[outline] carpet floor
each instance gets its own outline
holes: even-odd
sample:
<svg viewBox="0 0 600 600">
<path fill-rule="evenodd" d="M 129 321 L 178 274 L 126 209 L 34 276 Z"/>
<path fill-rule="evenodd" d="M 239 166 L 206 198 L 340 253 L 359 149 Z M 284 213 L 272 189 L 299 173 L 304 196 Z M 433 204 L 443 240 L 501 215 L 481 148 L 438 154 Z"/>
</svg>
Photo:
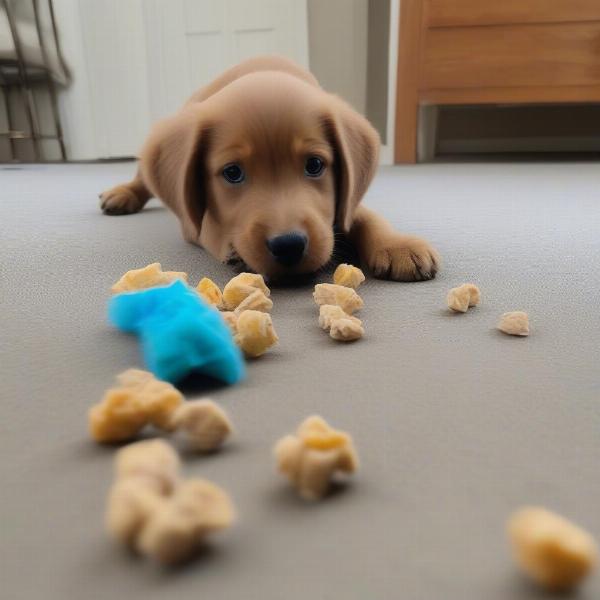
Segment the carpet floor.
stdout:
<svg viewBox="0 0 600 600">
<path fill-rule="evenodd" d="M 318 599 L 513 600 L 542 597 L 513 568 L 505 539 L 504 524 L 511 511 L 525 504 L 542 504 L 578 522 L 600 539 L 600 315 L 600 170 L 595 164 L 444 164 L 382 169 L 364 201 L 390 219 L 398 229 L 429 238 L 440 251 L 445 263 L 436 281 L 408 284 L 369 280 L 361 290 L 366 337 L 353 345 L 338 345 L 319 329 L 310 287 L 274 290 L 273 318 L 281 343 L 261 359 L 250 363 L 246 382 L 210 392 L 230 413 L 238 433 L 222 453 L 205 457 L 184 456 L 184 475 L 207 477 L 229 490 L 239 510 L 239 524 L 220 537 L 200 559 L 176 570 L 158 569 L 113 545 L 102 530 L 106 494 L 111 481 L 114 450 L 92 444 L 86 430 L 86 412 L 125 367 L 141 366 L 136 340 L 112 329 L 105 320 L 110 285 L 125 271 L 158 260 L 169 270 L 188 271 L 194 283 L 204 274 L 224 285 L 232 272 L 199 249 L 182 242 L 176 220 L 154 200 L 140 215 L 108 218 L 98 212 L 96 193 L 132 175 L 133 163 L 0 167 L 0 375 L 2 403 L 0 522 L 0 580 L 5 598 L 13 600 L 208 598 L 212 600 Z M 274 472 L 271 444 L 313 412 L 353 434 L 362 465 L 350 487 L 318 504 L 299 502 Z M 445 307 L 446 290 L 469 280 L 480 285 L 483 303 L 465 315 L 451 315 Z M 494 330 L 500 313 L 523 309 L 531 315 L 531 337 L 513 339 Z M 588 581 L 579 599 L 600 596 L 600 575 Z"/>
</svg>

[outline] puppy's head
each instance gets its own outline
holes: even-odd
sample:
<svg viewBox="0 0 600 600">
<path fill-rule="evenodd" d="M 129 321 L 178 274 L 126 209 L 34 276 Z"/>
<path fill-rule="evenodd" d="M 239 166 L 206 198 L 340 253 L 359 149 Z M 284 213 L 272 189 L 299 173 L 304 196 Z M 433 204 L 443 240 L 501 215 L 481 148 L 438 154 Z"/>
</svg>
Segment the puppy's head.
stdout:
<svg viewBox="0 0 600 600">
<path fill-rule="evenodd" d="M 238 258 L 255 271 L 272 278 L 316 271 L 330 260 L 334 243 L 333 225 L 344 231 L 350 230 L 354 212 L 375 173 L 379 143 L 377 134 L 367 121 L 340 99 L 285 73 L 261 72 L 243 76 L 201 103 L 190 105 L 173 118 L 163 121 L 155 130 L 142 155 L 142 173 L 153 192 L 164 200 L 179 216 L 187 238 L 197 241 L 220 259 Z"/>
</svg>

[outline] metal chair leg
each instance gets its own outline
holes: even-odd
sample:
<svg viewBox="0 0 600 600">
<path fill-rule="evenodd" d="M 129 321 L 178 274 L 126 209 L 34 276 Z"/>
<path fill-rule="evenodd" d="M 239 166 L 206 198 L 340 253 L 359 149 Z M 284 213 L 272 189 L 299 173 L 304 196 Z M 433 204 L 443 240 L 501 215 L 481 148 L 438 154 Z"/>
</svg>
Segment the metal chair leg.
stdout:
<svg viewBox="0 0 600 600">
<path fill-rule="evenodd" d="M 54 123 L 54 130 L 60 147 L 61 157 L 64 162 L 66 159 L 66 154 L 57 102 L 56 86 L 52 77 L 48 58 L 48 54 L 41 30 L 41 26 L 39 16 L 39 0 L 33 0 L 33 8 L 37 35 L 44 65 L 45 78 L 48 86 Z M 58 46 L 58 40 L 53 9 L 52 0 L 47 0 L 51 20 L 56 43 Z"/>
<path fill-rule="evenodd" d="M 7 123 L 9 136 L 8 137 L 10 149 L 10 160 L 15 161 L 17 157 L 16 154 L 16 146 L 14 138 L 12 137 L 12 133 L 14 129 L 14 122 L 12 116 L 12 110 L 10 104 L 10 95 L 7 89 L 2 85 L 2 91 L 7 119 Z"/>
<path fill-rule="evenodd" d="M 13 39 L 17 60 L 20 93 L 26 110 L 26 114 L 31 133 L 33 143 L 34 157 L 35 161 L 39 161 L 39 132 L 37 124 L 35 101 L 33 97 L 33 91 L 30 84 L 26 65 L 24 59 L 20 41 L 13 14 L 9 4 L 7 0 L 2 0 Z"/>
</svg>

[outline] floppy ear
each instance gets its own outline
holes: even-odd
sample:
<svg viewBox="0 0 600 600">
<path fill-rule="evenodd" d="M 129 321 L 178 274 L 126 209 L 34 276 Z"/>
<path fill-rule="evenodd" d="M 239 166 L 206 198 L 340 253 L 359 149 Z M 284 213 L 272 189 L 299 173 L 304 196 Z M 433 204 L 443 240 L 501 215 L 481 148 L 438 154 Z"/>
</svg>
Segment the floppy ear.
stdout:
<svg viewBox="0 0 600 600">
<path fill-rule="evenodd" d="M 185 109 L 176 114 L 157 123 L 152 130 L 142 149 L 140 156 L 140 167 L 143 179 L 150 191 L 164 202 L 180 219 L 185 239 L 198 243 L 199 235 L 206 202 L 205 172 L 204 163 L 208 149 L 209 127 L 202 116 L 202 111 L 197 105 Z"/>
<path fill-rule="evenodd" d="M 354 217 L 354 213 L 373 178 L 377 168 L 380 142 L 378 134 L 368 121 L 347 104 L 336 97 L 331 111 L 325 118 L 325 125 L 335 152 L 334 167 L 336 175 L 336 223 L 345 233 L 350 230 Z"/>
</svg>

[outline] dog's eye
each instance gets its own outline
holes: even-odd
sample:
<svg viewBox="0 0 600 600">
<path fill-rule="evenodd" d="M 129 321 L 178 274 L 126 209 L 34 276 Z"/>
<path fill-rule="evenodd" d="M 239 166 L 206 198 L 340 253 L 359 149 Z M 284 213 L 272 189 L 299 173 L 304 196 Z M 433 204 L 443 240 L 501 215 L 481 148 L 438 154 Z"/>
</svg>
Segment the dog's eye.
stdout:
<svg viewBox="0 0 600 600">
<path fill-rule="evenodd" d="M 304 171 L 306 176 L 314 178 L 318 177 L 322 174 L 325 169 L 325 164 L 323 160 L 317 156 L 311 156 L 306 159 Z"/>
<path fill-rule="evenodd" d="M 245 175 L 244 171 L 241 166 L 235 163 L 227 164 L 223 169 L 222 174 L 225 180 L 233 184 L 238 184 L 242 183 L 245 179 Z"/>
</svg>

